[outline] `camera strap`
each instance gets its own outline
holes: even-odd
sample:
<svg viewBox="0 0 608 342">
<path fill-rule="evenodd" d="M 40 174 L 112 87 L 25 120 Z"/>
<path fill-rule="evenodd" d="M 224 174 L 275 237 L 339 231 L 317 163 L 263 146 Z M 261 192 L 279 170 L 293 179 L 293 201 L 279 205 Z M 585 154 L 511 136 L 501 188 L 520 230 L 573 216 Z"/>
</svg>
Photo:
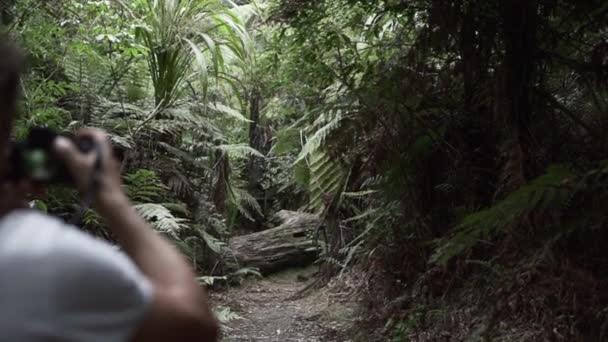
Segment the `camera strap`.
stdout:
<svg viewBox="0 0 608 342">
<path fill-rule="evenodd" d="M 102 150 L 98 144 L 94 144 L 92 153 L 95 153 L 95 159 L 91 176 L 88 183 L 87 187 L 82 194 L 81 199 L 78 205 L 78 210 L 75 214 L 70 221 L 70 224 L 75 225 L 80 224 L 87 210 L 91 208 L 94 204 L 97 194 L 99 186 L 99 180 L 102 170 Z"/>
</svg>

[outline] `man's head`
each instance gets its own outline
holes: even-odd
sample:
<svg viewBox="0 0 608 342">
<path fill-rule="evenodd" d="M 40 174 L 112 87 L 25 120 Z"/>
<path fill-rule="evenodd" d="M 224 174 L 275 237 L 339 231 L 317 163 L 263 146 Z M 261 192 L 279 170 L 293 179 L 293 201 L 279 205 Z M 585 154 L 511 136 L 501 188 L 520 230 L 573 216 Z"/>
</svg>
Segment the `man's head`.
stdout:
<svg viewBox="0 0 608 342">
<path fill-rule="evenodd" d="M 20 77 L 22 71 L 23 61 L 22 55 L 16 47 L 4 40 L 0 40 L 0 216 L 16 208 L 27 206 L 27 201 L 28 195 L 32 190 L 31 182 L 24 180 L 9 182 L 4 179 L 5 171 L 7 167 L 7 155 L 10 135 L 18 101 Z"/>
<path fill-rule="evenodd" d="M 23 58 L 20 52 L 15 46 L 4 40 L 0 40 L 0 151 L 2 151 L 2 167 L 5 163 L 5 151 L 6 151 L 18 100 L 20 77 L 23 66 Z"/>
</svg>

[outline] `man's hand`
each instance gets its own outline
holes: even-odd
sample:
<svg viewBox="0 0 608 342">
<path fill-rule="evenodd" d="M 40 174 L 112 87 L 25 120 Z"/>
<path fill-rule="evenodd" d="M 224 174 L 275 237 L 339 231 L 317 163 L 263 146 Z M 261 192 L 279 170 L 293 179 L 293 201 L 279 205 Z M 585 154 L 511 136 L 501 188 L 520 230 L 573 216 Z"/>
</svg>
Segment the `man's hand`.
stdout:
<svg viewBox="0 0 608 342">
<path fill-rule="evenodd" d="M 95 151 L 99 151 L 101 160 L 101 169 L 97 176 L 98 177 L 97 202 L 99 208 L 102 213 L 107 210 L 108 204 L 124 196 L 121 185 L 120 165 L 113 155 L 112 147 L 105 133 L 97 129 L 87 128 L 79 131 L 76 138 L 84 138 L 91 139 L 97 145 L 97 149 L 85 154 L 81 152 L 73 142 L 63 136 L 56 139 L 54 149 L 58 156 L 66 163 L 69 170 L 76 181 L 76 185 L 81 192 L 88 191 L 88 187 L 95 171 L 96 159 L 99 157 Z"/>
<path fill-rule="evenodd" d="M 113 158 L 111 145 L 102 131 L 91 129 L 84 129 L 79 132 L 78 137 L 86 137 L 92 139 L 98 146 L 101 153 L 101 169 L 98 175 L 99 186 L 96 205 L 117 237 L 124 250 L 151 282 L 154 288 L 154 296 L 147 316 L 137 331 L 135 340 L 148 342 L 161 341 L 217 341 L 219 327 L 207 301 L 206 291 L 195 280 L 195 274 L 186 260 L 168 241 L 151 229 L 147 223 L 134 211 L 121 187 L 120 168 L 117 161 Z M 86 191 L 94 171 L 97 156 L 93 153 L 84 154 L 68 139 L 58 138 L 55 145 L 56 152 L 66 163 L 81 191 Z"/>
</svg>

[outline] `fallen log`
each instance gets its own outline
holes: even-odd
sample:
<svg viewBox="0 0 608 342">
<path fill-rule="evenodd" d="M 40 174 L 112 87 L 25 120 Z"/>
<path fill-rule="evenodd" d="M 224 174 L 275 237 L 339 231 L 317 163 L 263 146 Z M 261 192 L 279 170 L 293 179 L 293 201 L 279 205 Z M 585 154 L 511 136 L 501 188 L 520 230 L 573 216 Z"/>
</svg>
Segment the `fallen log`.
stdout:
<svg viewBox="0 0 608 342">
<path fill-rule="evenodd" d="M 314 262 L 318 255 L 319 249 L 313 235 L 319 224 L 318 216 L 309 214 L 284 210 L 279 212 L 275 217 L 282 223 L 274 228 L 254 233 L 231 238 L 228 242 L 230 253 L 227 261 L 230 265 L 236 261 L 236 267 L 256 267 L 263 274 L 273 273 L 290 267 L 305 266 Z"/>
</svg>

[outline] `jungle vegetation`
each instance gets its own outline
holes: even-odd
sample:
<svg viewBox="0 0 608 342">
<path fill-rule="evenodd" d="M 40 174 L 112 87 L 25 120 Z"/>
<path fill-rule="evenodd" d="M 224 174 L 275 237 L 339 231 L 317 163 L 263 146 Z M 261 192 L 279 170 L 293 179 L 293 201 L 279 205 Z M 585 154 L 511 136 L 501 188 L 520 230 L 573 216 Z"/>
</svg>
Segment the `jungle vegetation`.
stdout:
<svg viewBox="0 0 608 342">
<path fill-rule="evenodd" d="M 23 137 L 30 126 L 47 126 L 68 133 L 86 125 L 104 128 L 122 152 L 125 186 L 140 213 L 188 255 L 205 283 L 241 277 L 256 270 L 231 270 L 225 266 L 227 237 L 269 228 L 269 218 L 283 208 L 318 214 L 324 221 L 325 249 L 319 261 L 323 282 L 356 270 L 366 275 L 359 291 L 367 313 L 366 329 L 396 341 L 432 341 L 443 332 L 455 340 L 599 341 L 608 339 L 608 253 L 602 247 L 608 238 L 608 3 L 601 0 L 316 0 L 55 0 L 5 0 L 0 3 L 3 33 L 23 47 L 28 57 L 28 71 L 22 83 L 22 98 L 15 138 Z M 78 203 L 74 191 L 55 187 L 35 205 L 40 209 L 69 219 Z M 101 219 L 90 209 L 81 222 L 84 229 L 111 240 Z"/>
</svg>

